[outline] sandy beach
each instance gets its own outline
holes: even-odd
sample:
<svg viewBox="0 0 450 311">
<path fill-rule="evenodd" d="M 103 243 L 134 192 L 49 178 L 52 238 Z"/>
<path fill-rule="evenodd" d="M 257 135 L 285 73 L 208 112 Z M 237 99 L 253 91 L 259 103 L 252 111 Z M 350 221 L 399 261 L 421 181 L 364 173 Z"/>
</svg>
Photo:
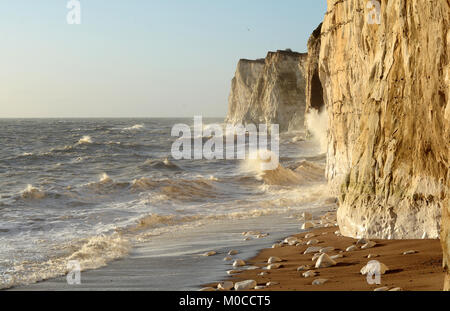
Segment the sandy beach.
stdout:
<svg viewBox="0 0 450 311">
<path fill-rule="evenodd" d="M 269 291 L 372 291 L 386 286 L 385 290 L 398 289 L 405 291 L 441 291 L 444 278 L 442 263 L 442 252 L 439 240 L 369 240 L 377 243 L 374 247 L 367 249 L 361 249 L 361 245 L 357 246 L 355 251 L 345 251 L 349 247 L 359 242 L 354 239 L 336 235 L 337 227 L 315 228 L 311 232 L 295 235 L 299 244 L 291 246 L 285 244 L 281 247 L 263 249 L 258 255 L 247 262 L 241 273 L 234 275 L 226 280 L 235 283 L 247 280 L 255 280 L 260 290 Z M 335 259 L 337 264 L 331 267 L 315 269 L 312 259 L 315 253 L 303 254 L 310 246 L 303 244 L 315 239 L 320 242 L 312 247 L 332 247 L 336 249 L 328 253 L 330 257 L 340 254 L 344 257 Z M 360 271 L 370 260 L 376 260 L 386 265 L 390 269 L 381 278 L 381 284 L 368 284 L 366 276 L 361 275 Z M 271 270 L 263 269 L 268 266 L 268 259 L 272 257 L 276 257 L 282 260 L 278 269 Z M 306 278 L 301 275 L 308 270 L 315 271 L 317 276 Z M 323 285 L 312 285 L 313 281 L 321 279 L 327 280 Z M 245 270 L 248 266 L 259 267 L 259 269 L 251 270 Z M 300 271 L 296 270 L 302 266 L 310 266 Z M 217 283 L 208 285 L 217 288 Z M 413 251 L 410 255 L 403 253 Z M 265 286 L 271 281 L 271 286 Z M 369 260 L 368 255 L 373 255 Z"/>
</svg>

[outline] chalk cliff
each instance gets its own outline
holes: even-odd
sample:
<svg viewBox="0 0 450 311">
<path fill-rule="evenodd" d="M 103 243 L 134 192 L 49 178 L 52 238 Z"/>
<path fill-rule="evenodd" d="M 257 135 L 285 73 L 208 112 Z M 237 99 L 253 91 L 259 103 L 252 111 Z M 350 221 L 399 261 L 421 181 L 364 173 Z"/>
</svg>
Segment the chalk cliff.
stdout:
<svg viewBox="0 0 450 311">
<path fill-rule="evenodd" d="M 327 176 L 340 201 L 338 220 L 341 232 L 345 235 L 355 237 L 388 238 L 438 238 L 441 233 L 444 254 L 444 266 L 449 269 L 450 259 L 450 204 L 449 200 L 450 178 L 449 168 L 450 150 L 450 2 L 446 0 L 391 0 L 387 1 L 347 0 L 328 0 L 328 8 L 321 30 L 319 72 L 325 102 L 328 112 L 328 127 Z M 447 275 L 447 288 L 450 288 L 450 279 Z M 442 232 L 440 232 L 442 214 Z"/>
<path fill-rule="evenodd" d="M 303 128 L 305 104 L 305 78 L 304 65 L 308 55 L 286 50 L 285 51 L 269 52 L 264 60 L 239 60 L 235 76 L 232 81 L 232 85 L 229 100 L 229 109 L 226 122 L 234 124 L 240 123 L 267 124 L 280 124 L 280 131 L 285 131 L 291 128 Z"/>
</svg>

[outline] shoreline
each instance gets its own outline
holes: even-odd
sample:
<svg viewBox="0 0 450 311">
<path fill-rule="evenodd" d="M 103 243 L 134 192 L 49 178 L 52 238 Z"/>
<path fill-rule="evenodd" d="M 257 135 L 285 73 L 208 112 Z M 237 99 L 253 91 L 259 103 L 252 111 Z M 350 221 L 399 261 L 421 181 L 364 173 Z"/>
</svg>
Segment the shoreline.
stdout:
<svg viewBox="0 0 450 311">
<path fill-rule="evenodd" d="M 349 247 L 356 244 L 358 240 L 336 234 L 338 227 L 333 226 L 326 228 L 313 227 L 310 231 L 294 235 L 298 240 L 299 244 L 290 246 L 286 244 L 280 247 L 263 249 L 254 257 L 247 261 L 241 272 L 222 281 L 235 283 L 250 280 L 256 281 L 257 287 L 251 290 L 270 291 L 362 291 L 387 290 L 416 291 L 443 291 L 444 275 L 442 265 L 442 250 L 439 240 L 394 240 L 370 239 L 377 244 L 369 249 L 360 249 L 361 245 L 357 246 L 355 251 L 345 251 Z M 322 248 L 327 247 L 335 247 L 334 251 L 328 252 L 329 256 L 340 255 L 344 257 L 335 259 L 337 265 L 326 268 L 314 268 L 315 263 L 312 259 L 315 253 L 303 254 L 309 246 Z M 386 265 L 389 269 L 381 278 L 381 284 L 368 284 L 367 277 L 359 272 L 371 260 L 376 260 Z M 268 270 L 263 268 L 268 267 L 268 259 L 272 257 L 276 257 L 282 260 L 278 269 Z M 220 282 L 207 284 L 202 290 L 215 290 Z M 305 278 L 301 275 L 307 271 L 315 271 L 317 276 Z M 323 285 L 312 285 L 314 280 L 327 280 Z M 307 241 L 317 239 L 319 244 L 311 245 L 306 245 Z M 301 271 L 296 270 L 302 266 L 311 266 Z M 249 267 L 259 267 L 252 270 L 245 270 Z M 377 256 L 369 259 L 368 254 Z M 403 254 L 410 251 L 416 251 L 410 254 Z M 269 282 L 273 283 L 267 286 Z"/>
</svg>

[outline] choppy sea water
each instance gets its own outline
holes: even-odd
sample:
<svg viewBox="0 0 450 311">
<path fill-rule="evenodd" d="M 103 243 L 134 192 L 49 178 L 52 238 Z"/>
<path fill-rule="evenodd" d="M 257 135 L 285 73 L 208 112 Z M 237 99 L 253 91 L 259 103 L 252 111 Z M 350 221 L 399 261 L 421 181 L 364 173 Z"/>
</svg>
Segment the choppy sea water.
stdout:
<svg viewBox="0 0 450 311">
<path fill-rule="evenodd" d="M 23 285 L 63 275 L 68 272 L 67 261 L 78 260 L 83 270 L 101 268 L 116 259 L 127 257 L 131 251 L 142 245 L 152 245 L 161 257 L 165 251 L 162 241 L 172 242 L 173 233 L 186 232 L 186 237 L 194 228 L 213 223 L 225 225 L 239 219 L 256 219 L 271 216 L 299 213 L 303 210 L 323 207 L 327 194 L 323 173 L 325 158 L 320 152 L 320 145 L 313 139 L 308 139 L 302 131 L 281 134 L 280 149 L 280 168 L 269 172 L 259 172 L 245 160 L 175 160 L 171 158 L 171 147 L 176 138 L 171 136 L 172 126 L 178 123 L 193 124 L 193 119 L 30 119 L 24 120 L 6 119 L 0 122 L 0 288 Z M 196 251 L 196 243 L 203 238 L 196 233 L 196 240 L 188 248 L 191 253 Z M 223 120 L 204 120 L 204 125 L 223 122 Z M 205 231 L 205 240 L 212 239 Z M 147 243 L 158 239 L 158 244 Z M 189 238 L 182 242 L 189 244 Z"/>
</svg>

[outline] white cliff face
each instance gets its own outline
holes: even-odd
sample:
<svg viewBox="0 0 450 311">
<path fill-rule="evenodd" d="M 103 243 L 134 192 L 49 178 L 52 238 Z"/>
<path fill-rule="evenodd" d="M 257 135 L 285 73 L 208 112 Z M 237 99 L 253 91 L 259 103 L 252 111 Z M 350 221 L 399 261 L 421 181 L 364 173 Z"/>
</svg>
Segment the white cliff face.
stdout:
<svg viewBox="0 0 450 311">
<path fill-rule="evenodd" d="M 229 109 L 226 121 L 229 123 L 240 123 L 249 109 L 253 90 L 263 71 L 265 63 L 265 59 L 257 60 L 251 60 L 241 59 L 238 63 L 235 76 L 232 81 L 231 91 L 229 97 Z"/>
<path fill-rule="evenodd" d="M 341 233 L 353 237 L 386 238 L 438 238 L 440 234 L 441 215 L 444 210 L 443 240 L 449 240 L 449 191 L 450 183 L 449 168 L 450 150 L 449 118 L 450 92 L 449 88 L 450 56 L 449 42 L 450 16 L 449 2 L 440 0 L 397 0 L 381 1 L 379 16 L 376 7 L 370 7 L 367 0 L 328 0 L 328 9 L 322 27 L 319 66 L 319 71 L 329 118 L 327 176 L 340 201 L 338 220 Z M 443 242 L 445 255 L 444 264 L 449 264 L 448 243 Z M 368 14 L 376 14 L 370 21 L 380 20 L 380 24 L 369 22 Z"/>
<path fill-rule="evenodd" d="M 306 60 L 306 54 L 302 54 L 289 51 L 278 51 L 276 52 L 269 52 L 264 62 L 243 60 L 239 62 L 235 77 L 232 82 L 232 87 L 229 99 L 229 111 L 226 121 L 235 124 L 239 123 L 268 124 L 280 124 L 280 131 L 285 131 L 291 128 L 303 128 L 305 105 L 305 79 L 304 64 Z"/>
</svg>

